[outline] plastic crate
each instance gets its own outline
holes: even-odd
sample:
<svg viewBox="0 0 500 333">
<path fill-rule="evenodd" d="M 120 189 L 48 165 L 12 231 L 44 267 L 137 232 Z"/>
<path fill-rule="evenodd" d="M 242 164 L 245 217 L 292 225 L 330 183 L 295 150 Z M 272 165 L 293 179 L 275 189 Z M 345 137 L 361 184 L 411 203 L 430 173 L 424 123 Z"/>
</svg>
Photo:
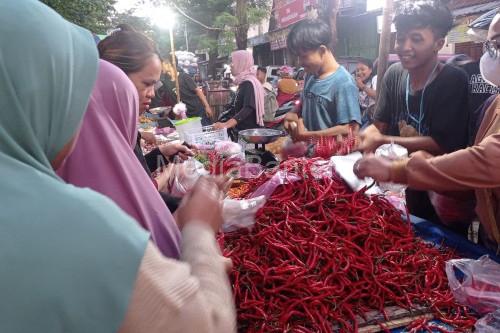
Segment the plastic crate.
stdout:
<svg viewBox="0 0 500 333">
<path fill-rule="evenodd" d="M 208 146 L 213 147 L 217 141 L 229 141 L 228 133 L 226 128 L 221 129 L 217 130 L 212 126 L 206 126 L 202 128 L 202 132 L 194 132 L 186 133 L 185 138 L 186 142 L 197 145 Z"/>
</svg>

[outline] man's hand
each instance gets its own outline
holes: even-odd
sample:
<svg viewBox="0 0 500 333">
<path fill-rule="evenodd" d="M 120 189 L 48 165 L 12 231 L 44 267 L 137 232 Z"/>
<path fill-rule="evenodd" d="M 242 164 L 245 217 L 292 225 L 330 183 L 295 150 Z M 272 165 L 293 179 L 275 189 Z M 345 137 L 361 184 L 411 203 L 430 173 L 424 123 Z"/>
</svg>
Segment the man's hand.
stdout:
<svg viewBox="0 0 500 333">
<path fill-rule="evenodd" d="M 219 130 L 219 129 L 228 128 L 232 128 L 236 126 L 237 125 L 237 121 L 236 120 L 231 118 L 231 119 L 226 122 L 218 122 L 213 124 L 214 129 Z"/>
<path fill-rule="evenodd" d="M 178 143 L 168 143 L 160 146 L 159 145 L 159 149 L 163 156 L 164 156 L 170 159 L 174 157 L 174 156 L 178 156 L 181 160 L 186 160 L 190 157 L 195 155 L 194 154 L 189 148 L 182 144 Z"/>
<path fill-rule="evenodd" d="M 208 104 L 205 108 L 205 111 L 206 115 L 209 119 L 213 119 L 214 113 L 212 109 Z"/>
<path fill-rule="evenodd" d="M 361 159 L 355 163 L 353 170 L 357 177 L 361 179 L 368 177 L 372 178 L 378 182 L 389 182 L 391 173 L 392 161 L 388 159 L 381 157 L 377 157 L 373 154 L 369 154 Z"/>
<path fill-rule="evenodd" d="M 214 129 L 217 130 L 225 128 L 227 128 L 225 122 L 217 122 L 213 124 Z"/>
<path fill-rule="evenodd" d="M 297 125 L 290 133 L 293 141 L 295 142 L 300 141 L 304 141 L 306 138 L 307 140 L 307 134 L 308 132 L 305 126 L 302 118 L 300 118 L 297 123 Z"/>
<path fill-rule="evenodd" d="M 147 144 L 156 144 L 156 138 L 154 134 L 150 132 L 142 131 L 140 134 L 141 138 L 145 140 Z"/>
<path fill-rule="evenodd" d="M 294 130 L 295 130 L 298 124 L 299 120 L 297 113 L 293 112 L 288 112 L 285 117 L 284 120 L 284 127 L 286 131 L 290 133 Z"/>
<path fill-rule="evenodd" d="M 400 132 L 400 136 L 403 137 L 415 137 L 420 136 L 419 132 L 412 126 L 407 124 L 406 121 L 403 120 L 398 123 L 398 124 Z"/>
<path fill-rule="evenodd" d="M 360 143 L 357 149 L 365 153 L 372 153 L 380 146 L 384 144 L 384 135 L 383 135 L 375 128 L 372 130 L 366 130 L 359 135 Z"/>
<path fill-rule="evenodd" d="M 222 212 L 223 193 L 220 187 L 222 185 L 220 181 L 211 177 L 201 177 L 192 190 L 185 196 L 175 214 L 177 223 L 181 229 L 187 224 L 193 222 L 203 223 L 211 227 L 214 232 L 218 231 L 223 223 Z"/>
</svg>

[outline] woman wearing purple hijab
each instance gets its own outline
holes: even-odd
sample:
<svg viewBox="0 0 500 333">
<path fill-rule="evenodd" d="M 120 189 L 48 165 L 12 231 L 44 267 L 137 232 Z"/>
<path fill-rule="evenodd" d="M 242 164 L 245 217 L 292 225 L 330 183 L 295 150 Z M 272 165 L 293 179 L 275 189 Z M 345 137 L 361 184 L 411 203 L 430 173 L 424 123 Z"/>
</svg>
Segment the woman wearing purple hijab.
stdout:
<svg viewBox="0 0 500 333">
<path fill-rule="evenodd" d="M 109 197 L 126 212 L 140 223 L 142 227 L 150 232 L 153 241 L 165 256 L 178 259 L 180 251 L 179 247 L 180 233 L 173 217 L 148 176 L 143 170 L 133 151 L 137 137 L 137 121 L 139 109 L 138 94 L 136 88 L 124 72 L 112 64 L 100 59 L 98 77 L 91 96 L 89 105 L 82 124 L 81 131 L 74 150 L 57 173 L 67 182 L 79 187 L 88 187 Z"/>
</svg>

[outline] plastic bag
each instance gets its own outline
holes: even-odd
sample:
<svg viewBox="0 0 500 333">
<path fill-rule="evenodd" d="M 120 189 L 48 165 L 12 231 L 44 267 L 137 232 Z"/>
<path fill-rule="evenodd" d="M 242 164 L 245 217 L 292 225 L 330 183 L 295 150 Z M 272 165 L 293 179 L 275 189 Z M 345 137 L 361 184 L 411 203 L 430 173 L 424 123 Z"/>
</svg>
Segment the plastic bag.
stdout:
<svg viewBox="0 0 500 333">
<path fill-rule="evenodd" d="M 241 166 L 245 163 L 245 155 L 243 152 L 233 155 L 227 155 L 225 156 L 215 151 L 211 151 L 207 153 L 209 164 L 210 174 L 217 175 L 226 175 L 230 174 L 232 175 L 238 171 Z"/>
<path fill-rule="evenodd" d="M 168 186 L 169 192 L 172 196 L 178 197 L 182 197 L 190 191 L 194 186 L 200 177 L 209 173 L 204 169 L 204 165 L 192 157 L 183 163 L 173 163 L 169 164 L 170 172 L 170 177 L 168 182 Z"/>
<path fill-rule="evenodd" d="M 482 315 L 492 312 L 500 308 L 500 265 L 485 255 L 476 260 L 470 259 L 457 259 L 446 261 L 446 271 L 451 291 L 458 302 L 471 308 Z M 463 279 L 458 279 L 456 275 L 456 271 L 463 273 Z"/>
<path fill-rule="evenodd" d="M 475 332 L 478 333 L 496 333 L 500 332 L 500 308 L 493 312 L 488 314 L 482 318 L 477 321 L 475 325 Z"/>
<path fill-rule="evenodd" d="M 408 151 L 406 148 L 396 144 L 390 143 L 392 144 L 385 144 L 381 146 L 375 151 L 375 155 L 379 157 L 383 157 L 392 160 L 397 160 L 409 157 L 408 156 Z M 390 183 L 379 183 L 379 186 L 383 191 L 387 191 L 395 193 L 400 193 L 405 191 L 406 187 L 405 185 Z"/>
<path fill-rule="evenodd" d="M 187 113 L 187 108 L 185 104 L 181 102 L 179 103 L 178 103 L 173 107 L 173 111 L 174 113 L 178 118 L 179 119 L 185 119 L 187 118 L 186 111 Z"/>
<path fill-rule="evenodd" d="M 301 141 L 294 143 L 289 137 L 283 144 L 282 146 L 281 153 L 282 160 L 286 160 L 290 158 L 300 158 L 306 156 L 306 155 L 308 151 L 308 146 L 305 142 Z"/>
<path fill-rule="evenodd" d="M 302 178 L 294 174 L 287 172 L 283 170 L 280 170 L 270 179 L 259 187 L 256 191 L 249 196 L 249 198 L 256 198 L 263 195 L 266 199 L 270 197 L 274 192 L 278 186 L 285 184 L 293 183 L 293 182 L 301 180 Z"/>
<path fill-rule="evenodd" d="M 242 228 L 252 228 L 255 223 L 255 216 L 258 210 L 263 207 L 266 201 L 266 196 L 260 196 L 252 199 L 242 200 L 225 199 L 223 203 L 223 208 L 222 213 L 224 222 L 222 228 L 224 232 L 230 232 Z"/>
<path fill-rule="evenodd" d="M 467 222 L 472 220 L 475 216 L 475 202 L 474 197 L 467 197 L 463 195 L 460 197 L 453 197 L 451 195 L 444 195 L 432 191 L 428 191 L 429 198 L 441 222 L 442 222 L 446 225 L 454 224 L 458 222 Z"/>
<path fill-rule="evenodd" d="M 242 152 L 242 147 L 240 144 L 230 141 L 219 141 L 215 143 L 214 150 L 221 155 L 225 157 L 228 157 L 241 154 Z"/>
<path fill-rule="evenodd" d="M 240 166 L 238 171 L 239 177 L 239 178 L 244 179 L 250 179 L 259 177 L 264 171 L 264 167 L 262 165 L 255 163 L 245 163 Z"/>
<path fill-rule="evenodd" d="M 346 182 L 353 191 L 358 191 L 365 187 L 371 187 L 364 193 L 369 194 L 380 194 L 380 189 L 376 186 L 372 186 L 373 182 L 372 178 L 359 179 L 354 173 L 354 166 L 356 162 L 362 158 L 362 154 L 360 152 L 356 152 L 343 156 L 335 156 L 331 157 L 330 161 L 338 175 Z"/>
</svg>

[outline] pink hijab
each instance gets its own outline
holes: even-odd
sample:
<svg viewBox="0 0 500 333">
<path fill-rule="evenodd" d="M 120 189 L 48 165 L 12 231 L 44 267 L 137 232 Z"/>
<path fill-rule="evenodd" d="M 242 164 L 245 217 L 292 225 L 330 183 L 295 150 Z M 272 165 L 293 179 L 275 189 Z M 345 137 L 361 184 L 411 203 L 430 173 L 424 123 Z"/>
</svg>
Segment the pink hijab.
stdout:
<svg viewBox="0 0 500 333">
<path fill-rule="evenodd" d="M 107 196 L 113 200 L 126 212 L 137 220 L 142 227 L 151 233 L 151 238 L 166 257 L 178 258 L 180 254 L 179 246 L 180 238 L 180 233 L 173 217 L 148 176 L 133 153 L 133 148 L 136 142 L 138 110 L 138 96 L 136 88 L 123 71 L 106 61 L 100 59 L 98 77 L 91 96 L 87 111 L 84 117 L 80 133 L 74 150 L 57 173 L 67 182 L 79 187 L 87 187 Z"/>
<path fill-rule="evenodd" d="M 264 126 L 264 99 L 265 93 L 261 82 L 257 79 L 255 70 L 253 57 L 251 53 L 245 50 L 239 50 L 232 53 L 233 75 L 235 78 L 234 82 L 239 85 L 241 83 L 245 81 L 249 81 L 252 85 L 254 89 L 257 122 L 260 126 Z"/>
</svg>

